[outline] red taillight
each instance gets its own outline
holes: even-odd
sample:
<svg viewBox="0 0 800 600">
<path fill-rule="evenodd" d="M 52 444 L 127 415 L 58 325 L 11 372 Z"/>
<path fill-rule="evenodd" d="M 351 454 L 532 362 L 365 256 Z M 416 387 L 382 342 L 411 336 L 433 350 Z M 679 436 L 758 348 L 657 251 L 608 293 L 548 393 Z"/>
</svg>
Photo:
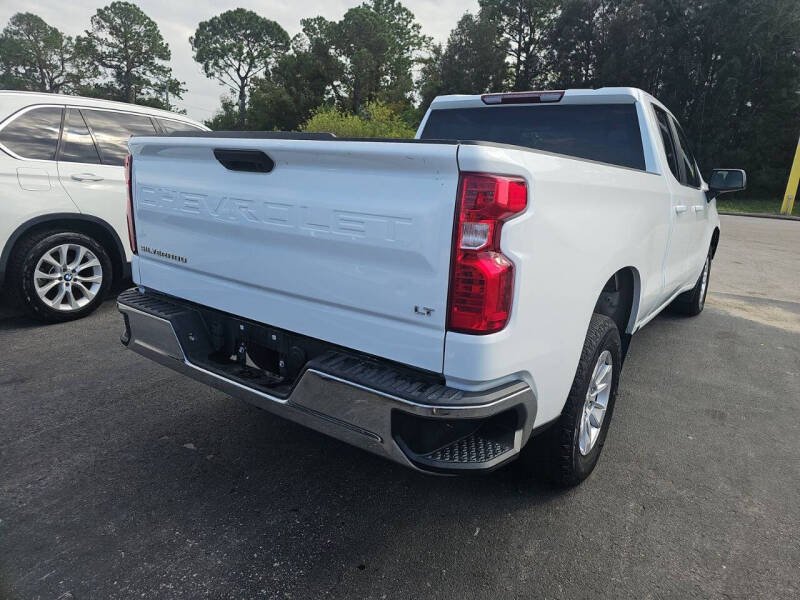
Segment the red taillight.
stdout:
<svg viewBox="0 0 800 600">
<path fill-rule="evenodd" d="M 448 330 L 473 334 L 486 334 L 501 330 L 507 323 L 511 310 L 514 274 L 513 263 L 500 251 L 500 238 L 502 223 L 509 218 L 525 210 L 527 203 L 527 184 L 522 178 L 471 173 L 462 173 L 460 180 L 456 229 L 455 229 L 448 312 Z"/>
<path fill-rule="evenodd" d="M 133 159 L 131 155 L 127 155 L 124 162 L 127 194 L 127 224 L 130 248 L 133 254 L 138 254 L 137 246 L 133 207 L 132 171 L 132 167 Z"/>
</svg>

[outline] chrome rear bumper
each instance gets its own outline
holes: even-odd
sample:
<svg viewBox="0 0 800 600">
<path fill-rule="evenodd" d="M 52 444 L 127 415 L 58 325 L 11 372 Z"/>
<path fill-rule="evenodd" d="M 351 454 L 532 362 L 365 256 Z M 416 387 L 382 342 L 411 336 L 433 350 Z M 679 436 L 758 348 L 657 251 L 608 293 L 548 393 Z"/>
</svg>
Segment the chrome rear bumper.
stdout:
<svg viewBox="0 0 800 600">
<path fill-rule="evenodd" d="M 125 319 L 126 330 L 121 341 L 130 349 L 165 366 L 273 413 L 358 447 L 419 470 L 435 472 L 488 471 L 515 458 L 526 440 L 535 417 L 536 399 L 530 387 L 525 382 L 513 382 L 482 393 L 464 392 L 441 385 L 432 394 L 406 383 L 392 392 L 367 382 L 391 379 L 391 364 L 374 367 L 371 362 L 353 367 L 354 358 L 338 359 L 333 352 L 323 360 L 310 360 L 286 397 L 272 395 L 193 363 L 189 360 L 180 340 L 185 339 L 186 331 L 179 333 L 192 309 L 184 303 L 152 293 L 142 294 L 130 289 L 118 298 L 118 307 Z M 451 428 L 461 420 L 475 424 L 471 432 L 437 447 L 414 448 L 400 432 L 418 424 L 423 428 Z M 346 362 L 350 365 L 347 369 L 335 367 Z"/>
</svg>

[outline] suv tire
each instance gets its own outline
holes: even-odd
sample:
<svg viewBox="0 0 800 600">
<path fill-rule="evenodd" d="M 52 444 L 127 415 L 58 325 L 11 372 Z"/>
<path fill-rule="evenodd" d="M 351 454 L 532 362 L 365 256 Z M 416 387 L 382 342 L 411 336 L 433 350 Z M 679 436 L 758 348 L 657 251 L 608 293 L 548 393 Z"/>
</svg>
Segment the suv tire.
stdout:
<svg viewBox="0 0 800 600">
<path fill-rule="evenodd" d="M 14 251 L 9 268 L 9 284 L 12 295 L 32 317 L 48 322 L 62 322 L 81 318 L 93 312 L 102 302 L 112 282 L 113 276 L 111 260 L 102 245 L 87 235 L 76 232 L 58 232 L 50 230 L 36 233 L 23 240 Z"/>
</svg>

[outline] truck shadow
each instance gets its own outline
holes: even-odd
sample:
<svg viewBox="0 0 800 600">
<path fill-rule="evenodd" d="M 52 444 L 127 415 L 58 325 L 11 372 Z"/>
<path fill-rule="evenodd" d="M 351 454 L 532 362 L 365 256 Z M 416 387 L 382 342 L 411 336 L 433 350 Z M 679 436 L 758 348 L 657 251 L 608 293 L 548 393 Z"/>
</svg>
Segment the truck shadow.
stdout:
<svg viewBox="0 0 800 600">
<path fill-rule="evenodd" d="M 453 556 L 464 545 L 502 544 L 504 533 L 519 513 L 537 511 L 563 494 L 534 479 L 513 465 L 483 476 L 453 478 L 423 475 L 216 393 L 212 402 L 182 403 L 177 412 L 163 410 L 164 398 L 142 398 L 137 406 L 122 407 L 111 428 L 124 434 L 101 449 L 90 441 L 99 432 L 79 434 L 92 449 L 91 469 L 68 473 L 43 501 L 56 507 L 48 519 L 48 535 L 77 536 L 84 562 L 66 565 L 76 579 L 97 577 L 99 567 L 105 580 L 131 581 L 119 565 L 104 563 L 102 556 L 109 546 L 108 530 L 113 530 L 113 547 L 136 564 L 149 564 L 154 581 L 175 581 L 184 567 L 200 573 L 209 586 L 233 572 L 260 577 L 275 572 L 274 565 L 292 565 L 292 571 L 302 571 L 302 584 L 314 586 L 297 597 L 318 597 L 342 579 L 366 570 L 385 569 L 397 549 L 413 550 L 416 560 L 435 562 L 434 552 Z M 181 560 L 186 544 L 194 548 L 190 562 Z M 18 540 L 24 554 L 30 541 Z M 222 563 L 204 557 L 226 556 Z M 286 574 L 270 576 L 292 579 L 297 575 Z M 169 572 L 159 569 L 158 564 L 171 565 Z"/>
</svg>

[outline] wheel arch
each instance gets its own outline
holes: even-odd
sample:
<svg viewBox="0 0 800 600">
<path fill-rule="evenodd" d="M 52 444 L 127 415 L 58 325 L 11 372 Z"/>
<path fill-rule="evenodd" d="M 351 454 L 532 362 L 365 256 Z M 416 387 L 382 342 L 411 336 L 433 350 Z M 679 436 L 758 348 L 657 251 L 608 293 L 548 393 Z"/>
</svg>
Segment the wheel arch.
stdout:
<svg viewBox="0 0 800 600">
<path fill-rule="evenodd" d="M 712 234 L 710 245 L 711 258 L 713 259 L 715 255 L 717 248 L 719 240 L 720 235 L 720 231 L 719 227 L 715 227 L 715 228 Z"/>
<path fill-rule="evenodd" d="M 627 352 L 628 347 L 636 321 L 640 299 L 641 283 L 639 270 L 632 266 L 627 266 L 618 270 L 609 277 L 599 294 L 593 312 L 607 316 L 615 322 L 619 331 L 622 340 L 623 360 Z"/>
<path fill-rule="evenodd" d="M 102 244 L 108 253 L 112 263 L 114 280 L 130 277 L 130 265 L 127 261 L 123 244 L 113 227 L 107 222 L 95 216 L 76 213 L 54 213 L 36 217 L 29 220 L 17 227 L 8 239 L 0 255 L 0 285 L 4 284 L 7 272 L 8 263 L 18 243 L 28 234 L 49 229 L 65 228 L 89 235 Z"/>
</svg>

